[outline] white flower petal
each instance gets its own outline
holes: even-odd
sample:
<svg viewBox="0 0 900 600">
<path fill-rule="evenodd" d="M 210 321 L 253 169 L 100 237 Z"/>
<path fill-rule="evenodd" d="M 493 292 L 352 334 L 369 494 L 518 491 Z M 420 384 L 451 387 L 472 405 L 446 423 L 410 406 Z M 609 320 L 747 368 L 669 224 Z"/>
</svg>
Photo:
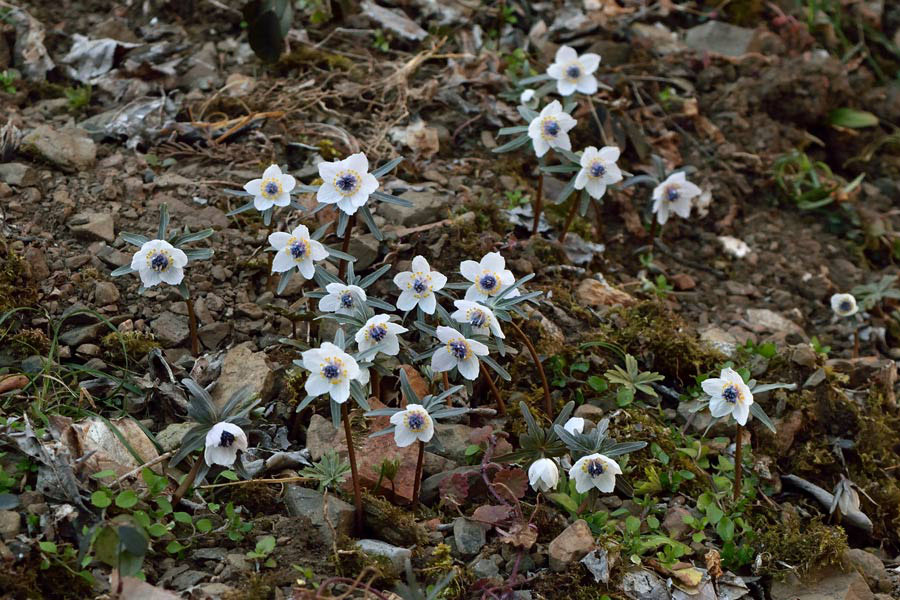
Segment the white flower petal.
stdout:
<svg viewBox="0 0 900 600">
<path fill-rule="evenodd" d="M 459 361 L 457 365 L 460 375 L 466 379 L 474 381 L 478 376 L 480 369 L 480 362 L 476 355 L 472 354 L 464 360 Z"/>
<path fill-rule="evenodd" d="M 279 273 L 288 271 L 296 266 L 297 263 L 291 255 L 289 250 L 286 248 L 277 252 L 273 258 L 272 269 L 272 273 Z"/>
<path fill-rule="evenodd" d="M 452 370 L 453 368 L 457 366 L 458 361 L 454 355 L 452 355 L 446 347 L 441 347 L 436 350 L 432 356 L 431 367 L 434 372 L 443 372 Z"/>
</svg>

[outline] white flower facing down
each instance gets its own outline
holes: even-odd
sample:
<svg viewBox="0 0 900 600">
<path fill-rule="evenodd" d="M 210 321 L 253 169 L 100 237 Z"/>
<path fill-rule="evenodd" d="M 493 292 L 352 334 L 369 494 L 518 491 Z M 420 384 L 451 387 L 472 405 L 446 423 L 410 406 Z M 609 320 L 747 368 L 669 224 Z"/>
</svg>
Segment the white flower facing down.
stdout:
<svg viewBox="0 0 900 600">
<path fill-rule="evenodd" d="M 498 252 L 492 252 L 485 255 L 479 263 L 468 259 L 460 263 L 460 272 L 465 279 L 474 283 L 466 291 L 465 300 L 483 302 L 498 294 L 515 282 L 515 278 L 510 270 L 505 269 L 505 259 Z M 520 296 L 520 290 L 514 289 L 503 298 L 510 298 Z"/>
<path fill-rule="evenodd" d="M 853 295 L 848 293 L 841 293 L 832 295 L 830 301 L 833 312 L 840 317 L 849 317 L 855 315 L 858 311 L 857 301 Z"/>
<path fill-rule="evenodd" d="M 254 207 L 259 211 L 264 211 L 275 206 L 283 207 L 290 205 L 290 193 L 294 188 L 296 184 L 295 178 L 289 174 L 283 174 L 280 168 L 273 164 L 265 170 L 261 179 L 254 179 L 244 185 L 244 190 L 254 196 Z"/>
<path fill-rule="evenodd" d="M 182 250 L 173 246 L 169 242 L 162 240 L 151 240 L 144 243 L 134 255 L 130 267 L 139 274 L 143 287 L 147 288 L 152 287 L 162 282 L 172 285 L 179 285 L 184 277 L 183 269 L 188 262 L 188 258 Z"/>
<path fill-rule="evenodd" d="M 320 242 L 311 239 L 308 228 L 303 225 L 298 225 L 290 234 L 282 232 L 275 232 L 269 235 L 268 240 L 271 246 L 277 251 L 272 263 L 272 273 L 286 272 L 296 267 L 304 278 L 312 279 L 315 272 L 314 262 L 323 260 L 328 257 L 328 252 Z"/>
<path fill-rule="evenodd" d="M 475 340 L 467 339 L 459 332 L 451 327 L 439 326 L 436 332 L 437 338 L 444 344 L 436 350 L 432 356 L 431 367 L 434 372 L 442 372 L 449 371 L 456 367 L 462 377 L 474 381 L 478 376 L 480 368 L 479 356 L 489 355 L 487 346 Z"/>
<path fill-rule="evenodd" d="M 341 283 L 330 283 L 325 286 L 327 294 L 319 300 L 318 307 L 320 311 L 348 315 L 354 314 L 355 310 L 361 303 L 365 303 L 367 296 L 365 292 L 361 287 L 354 285 L 345 285 Z"/>
<path fill-rule="evenodd" d="M 603 493 L 611 493 L 615 487 L 615 476 L 623 473 L 617 462 L 599 453 L 595 453 L 581 458 L 570 468 L 569 475 L 576 483 L 576 492 L 584 493 L 595 487 Z"/>
<path fill-rule="evenodd" d="M 528 104 L 535 96 L 536 90 L 529 88 L 523 91 L 520 95 L 520 102 L 523 104 Z"/>
<path fill-rule="evenodd" d="M 396 323 L 390 322 L 389 315 L 374 315 L 355 333 L 355 339 L 358 344 L 360 352 L 367 350 L 380 343 L 385 346 L 379 351 L 389 356 L 397 356 L 400 348 L 398 335 L 408 331 L 408 329 Z"/>
<path fill-rule="evenodd" d="M 753 397 L 749 387 L 744 382 L 740 375 L 731 368 L 726 368 L 721 371 L 719 378 L 709 378 L 701 383 L 702 390 L 710 396 L 709 408 L 712 416 L 718 418 L 731 415 L 739 425 L 745 425 L 749 417 L 750 407 L 753 403 Z"/>
<path fill-rule="evenodd" d="M 534 491 L 547 492 L 556 488 L 559 480 L 559 471 L 556 462 L 549 458 L 541 458 L 531 464 L 528 471 L 529 482 Z"/>
<path fill-rule="evenodd" d="M 540 113 L 528 126 L 528 134 L 532 141 L 535 152 L 538 158 L 542 157 L 552 148 L 560 148 L 566 150 L 571 150 L 571 142 L 567 133 L 576 125 L 576 120 L 563 110 L 559 101 L 554 100 L 543 109 Z"/>
<path fill-rule="evenodd" d="M 204 458 L 208 466 L 217 465 L 231 467 L 235 462 L 238 450 L 246 451 L 248 447 L 248 441 L 245 433 L 239 426 L 226 422 L 218 422 L 208 432 L 205 439 L 205 445 Z"/>
<path fill-rule="evenodd" d="M 585 418 L 575 417 L 571 417 L 563 426 L 564 430 L 565 430 L 571 434 L 582 433 L 584 429 L 585 422 Z"/>
<path fill-rule="evenodd" d="M 318 166 L 319 174 L 323 181 L 317 192 L 317 201 L 326 204 L 336 204 L 339 209 L 349 215 L 355 214 L 359 208 L 365 204 L 372 193 L 378 189 L 379 184 L 376 178 L 368 172 L 368 160 L 364 153 L 356 153 L 342 160 L 331 162 L 321 162 Z"/>
<path fill-rule="evenodd" d="M 427 443 L 434 436 L 434 425 L 432 419 L 423 406 L 416 404 L 408 404 L 405 410 L 395 413 L 390 418 L 390 422 L 395 425 L 394 437 L 396 445 L 401 448 L 407 447 L 417 441 Z"/>
<path fill-rule="evenodd" d="M 700 188 L 687 180 L 684 172 L 679 172 L 671 175 L 654 189 L 652 197 L 653 201 L 652 211 L 656 214 L 659 225 L 664 225 L 668 220 L 671 212 L 683 218 L 689 218 L 692 206 L 692 199 L 703 192 Z"/>
<path fill-rule="evenodd" d="M 398 273 L 392 281 L 400 288 L 401 292 L 396 304 L 397 308 L 402 311 L 408 311 L 413 309 L 418 305 L 425 314 L 433 314 L 437 304 L 434 292 L 443 288 L 447 282 L 447 277 L 439 272 L 432 271 L 427 260 L 421 256 L 415 256 L 412 261 L 412 271 Z"/>
<path fill-rule="evenodd" d="M 555 61 L 547 68 L 547 74 L 552 78 L 557 80 L 557 91 L 562 96 L 568 96 L 576 92 L 587 94 L 597 93 L 598 85 L 596 78 L 593 74 L 599 66 L 601 59 L 599 55 L 592 53 L 586 53 L 579 56 L 575 50 L 568 46 L 561 46 L 555 56 Z"/>
<path fill-rule="evenodd" d="M 501 339 L 506 338 L 500 327 L 499 322 L 492 310 L 481 304 L 467 300 L 455 300 L 454 305 L 458 309 L 449 316 L 457 322 L 470 324 L 476 334 L 488 336 L 492 334 Z"/>
<path fill-rule="evenodd" d="M 350 394 L 350 381 L 360 377 L 360 369 L 355 359 L 330 342 L 324 342 L 319 348 L 308 350 L 302 353 L 302 359 L 303 367 L 308 370 L 310 374 L 305 384 L 305 390 L 310 396 L 330 395 L 331 399 L 340 404 L 346 402 Z"/>
<path fill-rule="evenodd" d="M 574 186 L 576 190 L 586 189 L 589 195 L 596 200 L 603 197 L 608 186 L 621 181 L 623 176 L 619 167 L 615 164 L 620 155 L 620 149 L 614 146 L 606 146 L 599 150 L 595 146 L 585 148 L 580 161 L 581 169 L 577 175 Z"/>
</svg>

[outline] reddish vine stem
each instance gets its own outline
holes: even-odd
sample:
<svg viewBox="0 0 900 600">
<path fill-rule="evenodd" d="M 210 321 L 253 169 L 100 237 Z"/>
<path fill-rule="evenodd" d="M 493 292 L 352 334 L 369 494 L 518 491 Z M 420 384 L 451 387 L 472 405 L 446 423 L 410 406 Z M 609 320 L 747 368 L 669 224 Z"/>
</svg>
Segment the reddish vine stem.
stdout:
<svg viewBox="0 0 900 600">
<path fill-rule="evenodd" d="M 544 175 L 539 164 L 539 171 L 538 188 L 533 208 L 534 212 L 534 216 L 531 235 L 537 235 L 539 227 L 539 221 L 543 206 L 543 185 Z"/>
<path fill-rule="evenodd" d="M 190 471 L 176 490 L 172 498 L 171 503 L 173 506 L 177 506 L 191 487 L 199 473 L 201 467 L 204 461 L 205 449 L 196 459 Z"/>
<path fill-rule="evenodd" d="M 565 242 L 566 237 L 576 214 L 577 209 L 578 205 L 578 200 L 577 196 L 572 199 L 572 205 L 569 211 L 561 233 L 559 239 L 559 241 L 561 244 Z"/>
<path fill-rule="evenodd" d="M 351 474 L 354 493 L 355 517 L 356 530 L 358 534 L 362 532 L 363 524 L 363 518 L 362 499 L 358 472 L 349 416 L 349 411 L 346 401 L 342 406 L 342 417 L 347 445 L 348 451 L 348 455 L 351 468 Z"/>
<path fill-rule="evenodd" d="M 526 346 L 539 373 L 543 387 L 544 395 L 545 412 L 548 416 L 552 416 L 552 401 L 548 382 L 544 370 L 537 352 L 531 341 L 521 328 L 514 322 L 510 320 L 510 323 Z"/>
<path fill-rule="evenodd" d="M 193 299 L 189 296 L 185 301 L 188 313 L 189 321 L 189 326 L 191 341 L 191 350 L 192 356 L 196 357 L 199 356 L 199 341 L 197 319 Z"/>
<path fill-rule="evenodd" d="M 498 415 L 502 416 L 506 414 L 506 407 L 501 395 L 489 372 L 485 371 L 484 376 L 495 399 L 497 405 Z"/>
<path fill-rule="evenodd" d="M 418 443 L 418 453 L 415 473 L 413 494 L 412 499 L 412 503 L 414 507 L 418 505 L 419 501 L 419 495 L 421 484 L 422 474 L 424 463 L 424 458 L 425 444 L 420 440 Z"/>
</svg>

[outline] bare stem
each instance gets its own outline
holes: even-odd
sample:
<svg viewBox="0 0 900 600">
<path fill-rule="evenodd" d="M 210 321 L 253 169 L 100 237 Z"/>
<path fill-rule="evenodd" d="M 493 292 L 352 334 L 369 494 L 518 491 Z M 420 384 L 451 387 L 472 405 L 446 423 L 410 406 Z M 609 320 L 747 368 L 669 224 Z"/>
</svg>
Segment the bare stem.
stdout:
<svg viewBox="0 0 900 600">
<path fill-rule="evenodd" d="M 538 165 L 539 172 L 538 187 L 535 201 L 533 206 L 534 216 L 531 236 L 537 235 L 539 227 L 539 222 L 543 204 L 543 184 L 544 176 L 543 172 L 540 168 L 540 164 Z"/>
<path fill-rule="evenodd" d="M 651 243 L 656 239 L 660 228 L 659 224 L 654 215 L 651 225 L 650 235 Z"/>
<path fill-rule="evenodd" d="M 348 253 L 352 232 L 356 219 L 356 214 L 349 216 L 349 220 L 347 225 L 342 243 L 341 251 L 344 253 Z M 345 260 L 341 260 L 339 268 L 338 278 L 342 280 L 345 278 L 348 262 Z"/>
<path fill-rule="evenodd" d="M 190 296 L 185 301 L 188 313 L 189 321 L 189 326 L 191 341 L 191 352 L 194 357 L 199 356 L 199 342 L 197 320 L 193 300 Z"/>
<path fill-rule="evenodd" d="M 497 407 L 498 415 L 502 416 L 506 414 L 506 407 L 501 395 L 490 373 L 485 368 L 484 376 L 495 399 Z"/>
<path fill-rule="evenodd" d="M 349 416 L 349 411 L 346 401 L 342 406 L 342 417 L 348 450 L 348 455 L 351 468 L 352 481 L 354 493 L 355 515 L 355 520 L 357 533 L 361 533 L 363 525 L 363 518 L 362 499 L 358 472 L 352 436 L 351 426 Z"/>
<path fill-rule="evenodd" d="M 123 475 L 114 481 L 110 487 L 117 486 L 126 480 L 134 476 L 145 468 L 148 468 L 157 464 L 167 459 L 173 455 L 176 451 L 172 450 L 160 455 L 156 458 L 146 463 L 145 463 Z"/>
<path fill-rule="evenodd" d="M 445 391 L 449 390 L 450 388 L 448 373 L 446 371 L 442 373 L 442 379 L 444 390 Z M 448 396 L 446 400 L 447 407 L 452 407 L 452 397 Z"/>
<path fill-rule="evenodd" d="M 854 345 L 852 358 L 857 359 L 860 354 L 860 340 L 859 327 L 854 328 Z"/>
<path fill-rule="evenodd" d="M 196 459 L 190 471 L 176 490 L 172 498 L 171 503 L 173 506 L 177 506 L 193 484 L 204 461 L 205 448 Z"/>
<path fill-rule="evenodd" d="M 577 210 L 578 204 L 578 198 L 576 195 L 572 200 L 572 205 L 569 211 L 561 233 L 559 239 L 559 243 L 564 243 L 568 232 L 574 219 Z"/>
<path fill-rule="evenodd" d="M 414 506 L 418 505 L 419 499 L 419 493 L 421 485 L 422 474 L 424 462 L 424 456 L 425 444 L 420 440 L 418 443 L 418 453 L 414 479 L 414 486 L 412 500 Z"/>
<path fill-rule="evenodd" d="M 733 498 L 736 503 L 740 497 L 742 485 L 742 472 L 743 436 L 743 426 L 739 424 L 737 426 L 735 459 L 735 478 L 733 490 Z"/>
<path fill-rule="evenodd" d="M 510 323 L 526 346 L 539 373 L 543 387 L 545 404 L 545 411 L 547 415 L 552 417 L 552 403 L 549 386 L 545 373 L 537 352 L 531 341 L 521 328 L 514 322 L 510 320 Z"/>
</svg>

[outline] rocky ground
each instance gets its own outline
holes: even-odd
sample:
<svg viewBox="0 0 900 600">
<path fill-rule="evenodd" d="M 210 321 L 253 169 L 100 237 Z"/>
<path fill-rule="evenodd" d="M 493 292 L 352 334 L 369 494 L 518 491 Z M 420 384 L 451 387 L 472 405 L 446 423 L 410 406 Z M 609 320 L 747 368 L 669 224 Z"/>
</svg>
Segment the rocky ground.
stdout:
<svg viewBox="0 0 900 600">
<path fill-rule="evenodd" d="M 297 2 L 283 55 L 264 63 L 249 46 L 240 1 L 124 4 L 31 1 L 0 7 L 0 96 L 7 119 L 0 146 L 0 598 L 370 598 L 404 580 L 407 558 L 422 586 L 455 574 L 439 598 L 900 599 L 900 416 L 895 392 L 900 345 L 898 301 L 900 122 L 900 9 L 888 2 L 849 2 L 817 12 L 788 3 L 557 2 L 385 2 L 405 14 L 379 11 L 374 2 Z M 356 529 L 349 484 L 319 491 L 307 469 L 334 450 L 347 457 L 346 436 L 332 426 L 328 404 L 320 400 L 295 413 L 306 380 L 287 337 L 307 346 L 333 338 L 334 323 L 316 320 L 313 286 L 297 277 L 278 295 L 268 275 L 268 229 L 256 211 L 226 216 L 243 201 L 228 194 L 275 162 L 312 185 L 320 163 L 363 150 L 374 164 L 404 156 L 383 189 L 412 201 L 412 209 L 376 202 L 373 215 L 386 239 L 358 230 L 349 243 L 357 274 L 392 267 L 367 293 L 394 302 L 393 278 L 419 253 L 449 276 L 462 261 L 499 250 L 516 277 L 535 275 L 526 288 L 543 292 L 519 323 L 534 342 L 550 383 L 554 413 L 572 399 L 589 426 L 609 417 L 613 436 L 649 444 L 623 461 L 628 488 L 589 502 L 540 496 L 527 486 L 527 465 L 499 465 L 491 459 L 518 448 L 525 426 L 517 408 L 524 401 L 545 425 L 541 381 L 525 349 L 502 360 L 513 380 L 500 387 L 509 413 L 497 415 L 487 386 L 476 385 L 464 402 L 483 409 L 441 426 L 425 454 L 421 504 L 411 508 L 416 452 L 368 435 L 386 425 L 353 410 L 354 439 L 365 495 L 366 528 Z M 651 170 L 654 153 L 670 168 L 693 166 L 690 178 L 713 195 L 708 214 L 670 221 L 655 240 L 650 233 L 649 188 L 611 189 L 598 208 L 575 218 L 567 244 L 557 242 L 568 209 L 551 203 L 567 182 L 539 172 L 529 147 L 498 156 L 498 129 L 519 124 L 517 79 L 544 70 L 562 43 L 603 56 L 597 78 L 608 87 L 574 108 L 573 149 L 608 140 L 623 149 L 620 166 L 635 175 Z M 163 469 L 190 426 L 182 378 L 189 376 L 210 388 L 218 405 L 247 383 L 261 402 L 248 429 L 251 449 L 242 457 L 252 480 L 216 470 L 178 506 L 165 506 L 190 463 Z M 173 286 L 139 291 L 137 276 L 109 277 L 133 257 L 122 232 L 152 234 L 162 204 L 180 228 L 212 228 L 213 257 L 186 270 L 199 324 L 200 357 L 191 354 L 188 306 Z M 775 435 L 754 419 L 744 433 L 745 496 L 731 503 L 735 431 L 692 409 L 700 400 L 698 378 L 731 363 L 763 383 L 797 384 L 755 397 L 775 423 Z M 623 404 L 603 375 L 620 361 L 611 346 L 637 357 L 641 369 L 663 375 L 654 392 Z M 882 281 L 855 318 L 835 318 L 830 295 Z M 829 512 L 830 492 L 850 481 L 869 527 Z M 280 211 L 273 226 L 283 232 L 304 221 L 311 230 L 336 218 L 328 208 L 315 214 Z M 502 480 L 511 516 L 487 518 L 484 509 Z M 531 205 L 538 195 L 548 200 L 545 225 L 531 237 Z M 396 376 L 383 378 L 386 405 L 400 403 Z M 847 107 L 876 120 L 861 126 L 834 116 Z M 393 479 L 378 476 L 387 456 L 401 461 Z M 141 531 L 145 542 L 129 546 L 122 525 Z M 803 205 L 810 198 L 831 200 L 817 209 Z M 513 535 L 526 522 L 535 539 Z M 143 577 L 112 579 L 113 569 Z"/>
</svg>

